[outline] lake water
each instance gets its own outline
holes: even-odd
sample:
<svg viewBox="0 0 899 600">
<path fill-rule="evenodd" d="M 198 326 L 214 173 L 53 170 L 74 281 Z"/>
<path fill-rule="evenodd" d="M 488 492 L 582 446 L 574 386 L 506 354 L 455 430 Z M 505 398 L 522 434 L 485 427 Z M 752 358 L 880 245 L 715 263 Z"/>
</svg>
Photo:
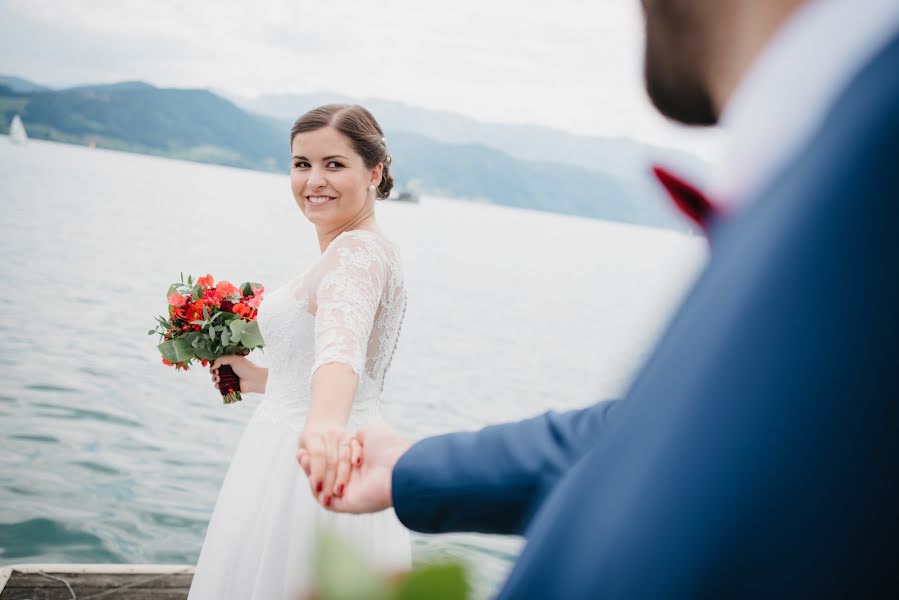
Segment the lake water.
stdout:
<svg viewBox="0 0 899 600">
<path fill-rule="evenodd" d="M 204 369 L 182 374 L 162 365 L 149 330 L 165 308 L 164 293 L 180 272 L 262 282 L 269 291 L 303 271 L 319 252 L 314 232 L 294 204 L 284 176 L 36 141 L 17 147 L 0 135 L 0 268 L 7 298 L 0 315 L 0 565 L 31 562 L 194 563 L 228 462 L 244 425 L 259 401 L 251 395 L 237 405 L 223 406 Z M 408 291 L 407 316 L 381 401 L 385 419 L 411 438 L 529 416 L 546 410 L 580 407 L 624 391 L 708 252 L 702 239 L 671 232 L 425 196 L 419 205 L 383 202 L 377 215 L 382 227 L 403 249 Z M 518 538 L 461 534 L 414 537 L 416 561 L 452 556 L 469 563 L 477 598 L 489 595 L 501 583 L 522 543 Z"/>
</svg>

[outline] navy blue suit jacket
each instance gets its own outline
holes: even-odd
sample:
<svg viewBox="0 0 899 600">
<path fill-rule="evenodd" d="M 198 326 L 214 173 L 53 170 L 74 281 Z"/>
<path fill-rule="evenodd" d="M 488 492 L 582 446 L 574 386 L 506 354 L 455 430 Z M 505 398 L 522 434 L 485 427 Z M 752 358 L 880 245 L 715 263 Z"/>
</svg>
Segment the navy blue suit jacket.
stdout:
<svg viewBox="0 0 899 600">
<path fill-rule="evenodd" d="M 401 457 L 393 472 L 393 500 L 398 517 L 411 529 L 426 532 L 469 531 L 524 534 L 528 541 L 499 597 L 504 598 L 634 598 L 859 597 L 888 590 L 899 595 L 899 188 L 899 45 L 897 38 L 857 76 L 808 145 L 741 214 L 715 224 L 711 260 L 624 399 L 565 414 L 551 413 L 522 422 L 422 440 Z"/>
</svg>

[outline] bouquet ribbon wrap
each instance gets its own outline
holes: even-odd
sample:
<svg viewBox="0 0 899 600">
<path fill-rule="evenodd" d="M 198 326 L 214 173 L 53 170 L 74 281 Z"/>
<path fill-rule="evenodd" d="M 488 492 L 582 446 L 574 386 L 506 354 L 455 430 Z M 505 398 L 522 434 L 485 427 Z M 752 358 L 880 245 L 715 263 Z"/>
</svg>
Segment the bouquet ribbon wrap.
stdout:
<svg viewBox="0 0 899 600">
<path fill-rule="evenodd" d="M 223 365 L 218 369 L 219 379 L 218 388 L 222 395 L 224 404 L 230 404 L 241 400 L 240 391 L 240 379 L 235 373 L 230 365 Z"/>
</svg>

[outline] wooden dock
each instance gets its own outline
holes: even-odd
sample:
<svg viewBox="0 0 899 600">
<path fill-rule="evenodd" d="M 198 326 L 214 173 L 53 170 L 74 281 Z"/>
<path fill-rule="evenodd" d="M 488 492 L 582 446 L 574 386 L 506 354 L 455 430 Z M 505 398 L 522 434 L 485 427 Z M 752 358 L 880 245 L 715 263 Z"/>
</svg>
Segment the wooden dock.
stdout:
<svg viewBox="0 0 899 600">
<path fill-rule="evenodd" d="M 112 564 L 29 564 L 0 567 L 0 600 L 181 600 L 186 599 L 195 569 L 190 565 L 134 565 Z"/>
</svg>

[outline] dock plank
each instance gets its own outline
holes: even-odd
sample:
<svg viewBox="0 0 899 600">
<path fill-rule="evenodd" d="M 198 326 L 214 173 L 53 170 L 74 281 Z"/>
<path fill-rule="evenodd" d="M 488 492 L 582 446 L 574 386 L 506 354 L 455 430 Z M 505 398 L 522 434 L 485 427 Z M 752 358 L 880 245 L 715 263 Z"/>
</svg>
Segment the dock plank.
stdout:
<svg viewBox="0 0 899 600">
<path fill-rule="evenodd" d="M 79 600 L 91 596 L 101 594 L 102 600 L 185 600 L 192 580 L 192 574 L 186 573 L 157 574 L 147 573 L 70 573 L 53 571 L 46 574 L 65 579 L 71 585 Z M 63 582 L 35 573 L 25 573 L 14 571 L 0 594 L 0 600 L 71 600 L 71 594 Z"/>
</svg>

